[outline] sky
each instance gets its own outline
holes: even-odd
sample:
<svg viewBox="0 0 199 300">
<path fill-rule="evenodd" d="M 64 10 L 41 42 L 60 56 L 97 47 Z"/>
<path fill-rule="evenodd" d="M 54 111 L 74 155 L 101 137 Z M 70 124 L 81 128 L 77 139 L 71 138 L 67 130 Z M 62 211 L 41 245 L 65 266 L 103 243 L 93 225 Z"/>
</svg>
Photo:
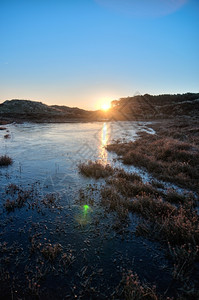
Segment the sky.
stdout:
<svg viewBox="0 0 199 300">
<path fill-rule="evenodd" d="M 88 109 L 98 109 L 103 103 L 124 97 L 147 93 L 152 94 L 199 92 L 199 0 L 193 0 L 37 0 L 0 0 L 0 102 L 12 99 L 27 99 L 40 101 L 49 105 L 57 104 Z"/>
</svg>

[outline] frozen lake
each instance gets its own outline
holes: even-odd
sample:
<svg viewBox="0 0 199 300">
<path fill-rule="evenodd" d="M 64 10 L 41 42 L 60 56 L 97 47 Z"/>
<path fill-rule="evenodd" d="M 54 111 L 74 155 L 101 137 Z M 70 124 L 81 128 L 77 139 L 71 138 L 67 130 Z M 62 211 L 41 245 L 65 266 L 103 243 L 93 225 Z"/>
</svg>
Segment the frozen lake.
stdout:
<svg viewBox="0 0 199 300">
<path fill-rule="evenodd" d="M 78 123 L 56 124 L 34 124 L 28 123 L 22 124 L 8 125 L 7 127 L 10 132 L 11 139 L 4 139 L 4 131 L 0 131 L 0 155 L 6 154 L 14 159 L 14 164 L 8 168 L 0 170 L 1 182 L 1 186 L 14 180 L 17 183 L 31 183 L 39 180 L 42 184 L 51 177 L 60 177 L 63 175 L 63 181 L 66 176 L 68 180 L 79 181 L 81 176 L 78 175 L 77 168 L 78 162 L 82 161 L 99 159 L 106 163 L 112 163 L 113 155 L 105 150 L 105 146 L 113 140 L 119 139 L 134 140 L 136 139 L 140 131 L 154 132 L 147 127 L 147 122 L 108 122 L 106 123 L 97 122 L 93 123 Z M 5 181 L 5 174 L 8 175 Z"/>
<path fill-rule="evenodd" d="M 97 201 L 97 193 L 93 203 L 86 212 L 84 207 L 92 199 L 85 198 L 84 202 L 79 203 L 79 193 L 80 189 L 86 190 L 91 183 L 97 186 L 103 184 L 103 180 L 95 180 L 83 177 L 78 171 L 78 163 L 89 160 L 100 160 L 104 163 L 109 163 L 113 165 L 121 165 L 120 161 L 115 163 L 115 155 L 106 151 L 105 146 L 113 140 L 124 139 L 128 141 L 136 139 L 140 131 L 146 131 L 152 134 L 154 133 L 147 122 L 109 122 L 105 123 L 96 122 L 92 123 L 40 124 L 11 124 L 6 126 L 11 138 L 4 139 L 5 131 L 0 131 L 0 155 L 6 154 L 14 159 L 14 163 L 10 167 L 0 169 L 0 218 L 1 232 L 0 241 L 1 245 L 6 244 L 12 254 L 10 258 L 11 264 L 7 266 L 8 270 L 16 276 L 21 296 L 27 285 L 25 274 L 26 269 L 35 276 L 35 268 L 44 273 L 42 281 L 37 278 L 43 296 L 47 290 L 55 299 L 58 291 L 63 295 L 79 295 L 83 293 L 82 299 L 89 299 L 82 291 L 89 284 L 96 289 L 100 299 L 109 299 L 122 278 L 123 272 L 134 269 L 140 277 L 152 283 L 158 283 L 160 291 L 164 291 L 171 279 L 165 267 L 168 263 L 160 249 L 158 243 L 153 243 L 141 237 L 136 237 L 134 233 L 138 218 L 132 215 L 128 233 L 121 235 L 115 232 L 113 225 L 115 218 L 114 213 L 107 214 Z M 5 191 L 8 184 L 15 184 L 27 189 L 33 184 L 37 189 L 37 198 L 34 205 L 30 204 L 10 212 L 6 211 L 4 207 L 5 202 L 8 197 Z M 65 270 L 65 266 L 61 264 L 63 256 L 53 266 L 44 260 L 39 247 L 46 247 L 47 242 L 53 245 L 60 243 L 63 253 L 69 253 L 73 258 L 69 269 Z M 39 208 L 39 201 L 49 193 L 57 193 L 59 200 L 59 210 L 55 206 Z M 37 245 L 33 256 L 30 256 L 30 240 L 32 246 Z M 18 255 L 12 255 L 17 247 L 21 249 Z"/>
</svg>

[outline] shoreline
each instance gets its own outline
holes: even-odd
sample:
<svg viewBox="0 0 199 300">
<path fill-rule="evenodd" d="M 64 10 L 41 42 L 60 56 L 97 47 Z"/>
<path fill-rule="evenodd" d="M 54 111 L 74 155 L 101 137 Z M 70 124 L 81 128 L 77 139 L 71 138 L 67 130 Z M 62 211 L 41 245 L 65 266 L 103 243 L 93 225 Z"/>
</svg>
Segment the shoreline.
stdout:
<svg viewBox="0 0 199 300">
<path fill-rule="evenodd" d="M 14 123 L 18 124 L 22 124 L 28 122 L 28 123 L 39 124 L 47 124 L 70 123 L 81 123 L 102 122 L 151 122 L 155 123 L 173 121 L 177 119 L 178 120 L 190 119 L 193 120 L 193 118 L 189 116 L 183 115 L 181 116 L 177 116 L 176 118 L 172 116 L 169 118 L 168 116 L 164 116 L 155 118 L 136 118 L 132 119 L 128 118 L 124 119 L 102 118 L 101 119 L 95 118 L 87 118 L 89 119 L 81 118 L 73 118 L 65 120 L 61 119 L 48 119 L 22 118 L 14 118 L 0 117 L 0 126 Z"/>
</svg>

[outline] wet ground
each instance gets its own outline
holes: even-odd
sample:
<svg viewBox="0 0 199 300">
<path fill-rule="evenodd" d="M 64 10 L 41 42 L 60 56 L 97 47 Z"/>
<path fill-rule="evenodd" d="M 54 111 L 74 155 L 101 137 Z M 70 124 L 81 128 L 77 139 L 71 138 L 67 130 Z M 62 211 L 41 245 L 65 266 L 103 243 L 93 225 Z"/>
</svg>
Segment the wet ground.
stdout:
<svg viewBox="0 0 199 300">
<path fill-rule="evenodd" d="M 175 294 L 171 272 L 172 266 L 160 244 L 135 235 L 135 229 L 139 219 L 134 215 L 129 215 L 129 222 L 122 224 L 118 224 L 116 215 L 105 210 L 100 204 L 99 188 L 103 181 L 84 178 L 78 171 L 78 163 L 83 161 L 99 159 L 114 166 L 121 166 L 120 162 L 116 161 L 114 154 L 107 152 L 104 147 L 109 141 L 120 139 L 132 140 L 136 139 L 141 131 L 154 132 L 146 122 L 133 122 L 101 123 L 53 124 L 12 124 L 6 126 L 8 132 L 0 132 L 0 155 L 7 155 L 13 158 L 14 162 L 10 167 L 0 168 L 0 254 L 1 265 L 0 288 L 2 298 L 13 299 L 31 299 L 36 298 L 47 299 L 118 299 L 120 283 L 124 275 L 130 270 L 138 274 L 142 281 L 157 286 L 157 292 L 170 296 Z M 141 172 L 142 177 L 147 181 L 150 177 L 146 173 Z M 140 172 L 139 170 L 129 166 L 127 170 Z M 10 139 L 3 138 L 6 133 L 10 133 Z M 19 204 L 11 206 L 12 201 Z"/>
</svg>

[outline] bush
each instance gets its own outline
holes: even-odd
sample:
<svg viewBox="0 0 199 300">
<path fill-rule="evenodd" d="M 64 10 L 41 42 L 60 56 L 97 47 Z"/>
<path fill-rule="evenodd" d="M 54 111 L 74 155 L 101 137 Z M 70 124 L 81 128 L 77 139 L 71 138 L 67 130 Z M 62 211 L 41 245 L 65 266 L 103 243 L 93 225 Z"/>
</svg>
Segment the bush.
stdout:
<svg viewBox="0 0 199 300">
<path fill-rule="evenodd" d="M 6 155 L 2 156 L 0 156 L 0 166 L 7 166 L 12 164 L 13 162 L 13 160 L 9 157 Z"/>
</svg>

